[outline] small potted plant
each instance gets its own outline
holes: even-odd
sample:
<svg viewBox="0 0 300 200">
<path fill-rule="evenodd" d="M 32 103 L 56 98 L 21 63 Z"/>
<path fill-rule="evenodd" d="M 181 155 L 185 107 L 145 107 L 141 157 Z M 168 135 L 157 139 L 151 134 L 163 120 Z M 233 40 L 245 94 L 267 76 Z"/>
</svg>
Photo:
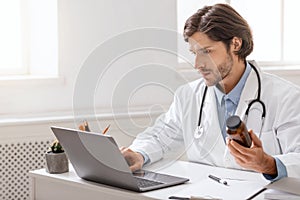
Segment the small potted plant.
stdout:
<svg viewBox="0 0 300 200">
<path fill-rule="evenodd" d="M 64 151 L 64 150 L 58 140 L 56 140 L 51 144 L 50 149 L 45 155 L 46 163 L 46 171 L 50 173 L 62 173 L 67 172 L 69 171 L 68 160 L 68 159 Z"/>
</svg>

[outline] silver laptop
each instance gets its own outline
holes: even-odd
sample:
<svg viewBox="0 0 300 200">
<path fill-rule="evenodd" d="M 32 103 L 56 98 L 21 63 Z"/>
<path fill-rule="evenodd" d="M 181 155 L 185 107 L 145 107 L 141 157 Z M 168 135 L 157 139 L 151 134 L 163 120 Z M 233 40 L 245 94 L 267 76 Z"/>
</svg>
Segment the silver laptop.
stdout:
<svg viewBox="0 0 300 200">
<path fill-rule="evenodd" d="M 139 192 L 147 191 L 166 187 L 180 184 L 188 181 L 190 179 L 178 177 L 142 170 L 132 173 L 126 161 L 120 151 L 113 137 L 106 135 L 102 135 L 98 133 L 87 132 L 78 130 L 52 126 L 51 128 L 56 137 L 60 142 L 64 149 L 78 176 L 86 180 L 117 187 Z"/>
</svg>

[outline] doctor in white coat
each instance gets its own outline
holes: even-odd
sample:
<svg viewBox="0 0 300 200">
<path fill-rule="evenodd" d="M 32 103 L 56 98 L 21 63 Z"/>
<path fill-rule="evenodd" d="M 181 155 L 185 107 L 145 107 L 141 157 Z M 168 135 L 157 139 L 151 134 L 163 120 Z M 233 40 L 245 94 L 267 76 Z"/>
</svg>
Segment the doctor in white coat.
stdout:
<svg viewBox="0 0 300 200">
<path fill-rule="evenodd" d="M 246 61 L 246 57 L 252 52 L 253 48 L 252 34 L 246 21 L 231 7 L 225 4 L 217 4 L 213 6 L 207 6 L 199 10 L 186 21 L 184 32 L 185 40 L 189 43 L 191 52 L 195 54 L 195 68 L 202 75 L 200 79 L 182 86 L 177 90 L 172 104 L 167 112 L 159 117 L 154 125 L 138 135 L 131 146 L 127 148 L 120 148 L 132 171 L 142 168 L 145 163 L 152 163 L 161 159 L 167 151 L 175 151 L 184 144 L 187 156 L 190 161 L 208 164 L 214 166 L 251 170 L 261 173 L 269 180 L 275 180 L 287 176 L 300 177 L 300 91 L 298 87 L 276 76 L 262 72 L 254 62 Z M 225 122 L 227 117 L 234 114 L 241 117 L 245 122 L 252 140 L 252 144 L 250 148 L 243 147 L 236 142 L 227 138 Z M 255 102 L 251 105 L 246 120 L 245 114 L 250 102 L 258 99 L 264 103 Z M 203 93 L 207 87 L 207 94 Z"/>
</svg>

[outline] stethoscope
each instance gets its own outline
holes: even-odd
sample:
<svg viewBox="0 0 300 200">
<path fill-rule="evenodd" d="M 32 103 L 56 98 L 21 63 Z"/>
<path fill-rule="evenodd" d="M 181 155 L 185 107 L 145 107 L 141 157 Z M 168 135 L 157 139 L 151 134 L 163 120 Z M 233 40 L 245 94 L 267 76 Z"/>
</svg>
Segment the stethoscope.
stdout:
<svg viewBox="0 0 300 200">
<path fill-rule="evenodd" d="M 262 128 L 263 126 L 266 113 L 266 110 L 264 102 L 260 99 L 261 95 L 261 81 L 259 73 L 257 69 L 250 63 L 249 63 L 251 67 L 255 72 L 257 77 L 258 85 L 258 91 L 257 98 L 250 101 L 247 108 L 245 112 L 244 122 L 246 125 L 248 117 L 248 116 L 250 109 L 254 103 L 258 103 L 261 105 L 262 109 L 262 113 L 261 118 L 262 122 L 259 134 L 259 139 L 261 136 Z M 202 115 L 203 111 L 204 103 L 206 96 L 208 88 L 208 86 L 205 86 L 204 92 L 202 98 L 199 115 L 198 125 L 195 130 L 194 135 L 195 138 L 198 139 L 201 137 L 202 133 L 206 132 L 204 130 L 203 124 L 201 124 L 202 119 Z"/>
</svg>

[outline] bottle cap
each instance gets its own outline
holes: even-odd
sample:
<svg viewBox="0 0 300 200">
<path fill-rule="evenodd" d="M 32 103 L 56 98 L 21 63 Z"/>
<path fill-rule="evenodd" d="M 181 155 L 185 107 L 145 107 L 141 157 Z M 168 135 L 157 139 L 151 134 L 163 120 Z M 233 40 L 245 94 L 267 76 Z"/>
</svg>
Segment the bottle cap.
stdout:
<svg viewBox="0 0 300 200">
<path fill-rule="evenodd" d="M 230 116 L 226 121 L 226 124 L 229 129 L 237 129 L 240 125 L 242 121 L 241 120 L 239 116 L 235 115 L 232 115 L 234 116 Z"/>
</svg>

